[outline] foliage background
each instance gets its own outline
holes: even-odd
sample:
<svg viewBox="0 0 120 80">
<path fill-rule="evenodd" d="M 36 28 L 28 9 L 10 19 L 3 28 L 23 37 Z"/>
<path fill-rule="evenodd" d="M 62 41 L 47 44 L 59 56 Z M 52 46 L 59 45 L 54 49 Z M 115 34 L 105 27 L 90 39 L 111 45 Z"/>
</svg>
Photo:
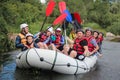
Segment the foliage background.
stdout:
<svg viewBox="0 0 120 80">
<path fill-rule="evenodd" d="M 0 0 L 0 52 L 8 51 L 12 49 L 13 49 L 13 44 L 8 38 L 8 33 L 18 33 L 19 31 L 19 26 L 21 23 L 25 23 L 29 24 L 30 31 L 33 33 L 34 33 L 38 32 L 40 28 L 45 17 L 45 11 L 47 4 L 41 4 L 39 0 Z M 104 32 L 107 31 L 109 31 L 117 35 L 120 35 L 120 4 L 119 0 L 117 1 L 119 2 L 112 2 L 108 0 L 89 0 L 89 3 L 88 0 L 63 0 L 66 2 L 67 8 L 71 13 L 76 12 L 78 12 L 81 16 L 81 17 L 84 21 L 83 27 L 91 27 L 95 29 L 98 29 Z M 47 19 L 44 29 L 52 23 L 56 17 L 60 15 L 60 13 L 58 7 L 58 2 L 62 0 L 53 0 L 57 3 L 56 4 L 54 11 L 51 16 Z"/>
</svg>

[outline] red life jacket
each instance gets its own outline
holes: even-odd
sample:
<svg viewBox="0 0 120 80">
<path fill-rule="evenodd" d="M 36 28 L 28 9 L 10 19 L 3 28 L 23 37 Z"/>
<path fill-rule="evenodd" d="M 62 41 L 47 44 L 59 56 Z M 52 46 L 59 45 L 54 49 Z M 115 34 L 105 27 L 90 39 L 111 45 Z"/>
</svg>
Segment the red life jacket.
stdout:
<svg viewBox="0 0 120 80">
<path fill-rule="evenodd" d="M 84 37 L 80 39 L 78 38 L 76 38 L 73 45 L 73 49 L 76 51 L 77 51 L 78 54 L 83 54 L 84 53 L 84 49 L 83 46 L 80 45 L 80 43 L 81 41 L 87 39 Z"/>
<path fill-rule="evenodd" d="M 48 37 L 44 34 L 43 33 L 40 37 L 40 42 L 44 42 L 47 38 Z"/>
<path fill-rule="evenodd" d="M 95 38 L 92 36 L 88 37 L 86 37 L 86 38 L 88 42 L 88 49 L 91 53 L 93 51 L 95 47 L 91 42 L 92 38 L 93 39 Z"/>
<path fill-rule="evenodd" d="M 100 39 L 98 38 L 96 39 L 95 37 L 95 39 L 97 43 L 97 45 L 100 41 Z"/>
<path fill-rule="evenodd" d="M 53 43 L 56 45 L 62 45 L 59 43 L 61 40 L 61 35 L 55 35 L 56 39 Z"/>
<path fill-rule="evenodd" d="M 99 38 L 101 43 L 103 41 L 103 37 Z"/>
</svg>

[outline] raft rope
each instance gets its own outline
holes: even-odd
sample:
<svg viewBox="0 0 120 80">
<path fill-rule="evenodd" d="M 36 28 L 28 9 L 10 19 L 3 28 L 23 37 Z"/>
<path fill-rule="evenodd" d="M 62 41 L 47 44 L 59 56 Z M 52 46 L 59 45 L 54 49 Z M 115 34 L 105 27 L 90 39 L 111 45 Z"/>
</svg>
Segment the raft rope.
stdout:
<svg viewBox="0 0 120 80">
<path fill-rule="evenodd" d="M 71 67 L 69 66 L 80 68 L 86 70 L 88 69 L 78 66 L 78 62 L 77 61 L 77 66 L 73 65 L 69 64 L 71 63 L 63 64 L 55 64 L 57 57 L 57 50 L 55 56 L 54 63 L 51 63 L 47 61 L 42 57 L 40 57 L 40 56 L 35 48 L 34 49 L 36 53 L 40 59 L 40 61 L 43 61 L 49 64 L 54 65 L 53 67 L 52 65 L 53 69 L 55 65 L 56 66 L 66 66 Z M 51 70 L 53 70 L 52 67 Z M 77 73 L 77 68 L 76 71 Z"/>
<path fill-rule="evenodd" d="M 78 61 L 75 59 L 77 65 L 76 70 L 74 74 L 76 74 L 78 70 Z"/>
<path fill-rule="evenodd" d="M 51 68 L 51 72 L 54 68 L 57 57 L 57 51 L 56 49 L 54 61 L 52 67 Z"/>
</svg>

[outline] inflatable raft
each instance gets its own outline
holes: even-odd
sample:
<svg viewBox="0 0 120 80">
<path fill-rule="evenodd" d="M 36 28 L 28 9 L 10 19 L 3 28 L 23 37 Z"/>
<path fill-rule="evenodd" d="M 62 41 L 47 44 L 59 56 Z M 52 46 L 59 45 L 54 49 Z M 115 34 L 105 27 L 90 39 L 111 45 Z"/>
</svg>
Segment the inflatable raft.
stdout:
<svg viewBox="0 0 120 80">
<path fill-rule="evenodd" d="M 32 68 L 43 69 L 53 71 L 60 73 L 67 74 L 76 74 L 85 73 L 90 71 L 92 67 L 94 67 L 95 64 L 97 60 L 97 56 L 95 55 L 88 57 L 87 57 L 82 61 L 75 59 L 72 58 L 66 55 L 65 55 L 62 53 L 56 51 L 43 49 L 31 48 L 33 49 L 29 49 L 18 54 L 16 58 L 16 63 L 18 68 Z"/>
</svg>

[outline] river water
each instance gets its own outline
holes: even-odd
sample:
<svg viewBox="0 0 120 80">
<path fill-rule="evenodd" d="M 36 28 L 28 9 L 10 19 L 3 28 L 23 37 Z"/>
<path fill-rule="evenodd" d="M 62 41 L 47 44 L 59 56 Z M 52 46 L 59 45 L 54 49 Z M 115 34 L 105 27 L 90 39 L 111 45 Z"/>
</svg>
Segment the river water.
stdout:
<svg viewBox="0 0 120 80">
<path fill-rule="evenodd" d="M 53 72 L 45 71 L 41 70 L 37 71 L 39 70 L 25 70 L 18 69 L 17 70 L 15 61 L 16 55 L 21 51 L 17 50 L 19 51 L 14 51 L 6 53 L 0 53 L 0 80 L 120 80 L 120 43 L 114 42 L 104 41 L 103 44 L 102 48 L 103 50 L 103 55 L 104 53 L 103 57 L 99 58 L 95 68 L 91 71 L 87 73 L 83 74 L 75 75 L 65 75 Z"/>
</svg>

